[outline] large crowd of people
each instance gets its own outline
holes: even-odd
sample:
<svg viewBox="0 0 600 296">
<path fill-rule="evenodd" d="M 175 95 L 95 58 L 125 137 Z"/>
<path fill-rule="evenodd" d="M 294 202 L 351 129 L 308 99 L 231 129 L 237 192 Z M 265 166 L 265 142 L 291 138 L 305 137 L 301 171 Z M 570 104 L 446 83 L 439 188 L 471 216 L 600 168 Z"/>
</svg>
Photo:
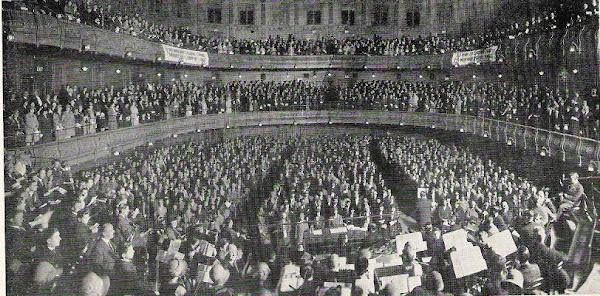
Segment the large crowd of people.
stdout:
<svg viewBox="0 0 600 296">
<path fill-rule="evenodd" d="M 109 5 L 105 7 L 90 0 L 59 0 L 55 1 L 27 1 L 11 3 L 11 5 L 26 7 L 61 18 L 153 41 L 196 50 L 226 54 L 279 55 L 386 55 L 390 56 L 443 54 L 449 52 L 479 49 L 495 45 L 502 46 L 503 41 L 522 35 L 532 35 L 562 28 L 567 28 L 583 22 L 593 22 L 599 13 L 596 1 L 573 2 L 548 6 L 537 14 L 528 19 L 508 25 L 500 23 L 491 30 L 477 35 L 449 36 L 445 34 L 422 36 L 404 36 L 396 38 L 367 37 L 351 37 L 344 39 L 322 37 L 315 39 L 300 39 L 291 35 L 287 37 L 276 36 L 263 39 L 243 39 L 219 37 L 210 37 L 194 34 L 188 27 L 170 27 L 150 22 L 137 14 L 121 13 Z"/>
<path fill-rule="evenodd" d="M 383 80 L 363 81 L 335 86 L 327 86 L 321 83 L 301 81 L 255 81 L 233 82 L 221 85 L 200 85 L 190 82 L 130 84 L 122 88 L 112 86 L 92 90 L 85 87 L 67 86 L 57 93 L 41 95 L 37 92 L 17 94 L 8 92 L 5 102 L 5 124 L 9 142 L 30 145 L 43 140 L 59 140 L 117 128 L 179 117 L 223 113 L 295 110 L 318 110 L 330 108 L 416 112 L 432 112 L 469 115 L 502 120 L 595 139 L 600 138 L 600 105 L 596 88 L 583 92 L 556 89 L 535 85 L 529 87 L 513 85 L 506 83 L 464 83 L 459 81 L 438 83 L 391 81 Z"/>
<path fill-rule="evenodd" d="M 287 140 L 270 137 L 244 137 L 227 140 L 211 145 L 193 140 L 135 152 L 109 164 L 73 174 L 58 162 L 52 168 L 31 172 L 28 163 L 18 158 L 11 162 L 6 179 L 7 189 L 7 211 L 10 221 L 7 235 L 21 239 L 7 241 L 9 294 L 48 295 L 107 295 L 88 293 L 78 290 L 81 286 L 90 285 L 97 291 L 108 289 L 109 295 L 150 295 L 156 291 L 163 295 L 198 295 L 193 291 L 201 291 L 203 295 L 212 295 L 228 278 L 246 285 L 241 277 L 248 254 L 246 218 L 238 215 L 241 207 L 250 199 L 248 195 L 251 189 L 258 184 L 273 162 L 278 161 Z M 214 268 L 206 271 L 206 278 L 196 278 L 196 272 L 203 264 Z M 172 249 L 174 241 L 178 247 Z"/>
<path fill-rule="evenodd" d="M 278 186 L 271 193 L 270 199 L 265 199 L 259 211 L 259 219 L 262 224 L 274 225 L 272 224 L 290 225 L 289 229 L 285 229 L 286 234 L 270 231 L 266 227 L 261 234 L 265 241 L 274 241 L 289 246 L 292 236 L 297 244 L 303 244 L 304 233 L 307 229 L 300 226 L 307 226 L 313 229 L 332 228 L 352 224 L 358 227 L 367 227 L 371 222 L 371 216 L 379 217 L 374 219 L 383 224 L 388 222 L 396 211 L 395 202 L 390 190 L 385 186 L 385 182 L 378 172 L 370 154 L 369 138 L 347 137 L 320 137 L 317 142 L 314 137 L 307 137 L 295 142 L 292 154 L 284 163 Z M 292 231 L 291 225 L 299 226 Z"/>
<path fill-rule="evenodd" d="M 413 293 L 439 293 L 493 295 L 550 292 L 564 293 L 574 280 L 565 262 L 573 230 L 567 220 L 577 213 L 584 216 L 588 201 L 576 174 L 570 175 L 562 192 L 556 196 L 492 162 L 459 147 L 442 145 L 438 141 L 405 136 L 359 135 L 331 136 L 248 136 L 200 141 L 192 138 L 139 149 L 106 164 L 74 173 L 58 161 L 48 168 L 33 170 L 26 158 L 7 159 L 6 179 L 7 237 L 20 237 L 7 241 L 7 285 L 9 295 L 218 295 L 256 294 L 263 295 L 285 290 L 290 277 L 297 280 L 293 290 L 313 296 L 327 282 L 337 281 L 350 283 L 353 295 L 397 295 L 401 282 L 378 282 L 373 273 L 382 258 L 402 256 L 399 273 L 421 278 L 420 283 L 410 287 Z M 464 228 L 469 243 L 481 250 L 487 267 L 484 271 L 458 278 L 453 270 L 453 255 L 461 247 L 445 248 L 442 235 Z M 385 184 L 379 165 L 389 166 L 397 176 L 405 176 L 426 193 L 419 192 L 416 205 L 403 209 L 414 217 L 415 221 L 390 229 L 400 217 L 395 197 Z M 324 229 L 345 229 L 336 245 L 318 254 L 310 254 L 308 247 Z M 518 248 L 501 256 L 489 246 L 487 239 L 508 229 Z M 418 249 L 410 243 L 399 247 L 388 237 L 421 231 L 427 250 Z M 272 191 L 264 191 L 264 196 L 256 195 L 267 176 L 278 171 Z M 365 232 L 363 236 L 349 238 L 351 229 Z M 379 150 L 380 160 L 372 154 L 373 149 Z M 349 264 L 335 264 L 342 257 Z"/>
<path fill-rule="evenodd" d="M 572 279 L 564 270 L 562 265 L 566 258 L 573 230 L 565 226 L 565 213 L 561 210 L 575 204 L 586 203 L 586 198 L 576 173 L 571 174 L 564 191 L 556 196 L 550 196 L 548 190 L 541 188 L 497 165 L 490 160 L 486 161 L 470 152 L 455 146 L 446 146 L 435 140 L 388 136 L 380 139 L 378 146 L 387 162 L 427 191 L 420 197 L 415 207 L 417 223 L 425 230 L 423 235 L 428 244 L 428 256 L 433 256 L 428 266 L 441 275 L 447 291 L 458 294 L 468 291 L 472 293 L 473 286 L 480 286 L 475 290 L 484 295 L 498 295 L 547 292 L 563 293 Z M 452 250 L 445 249 L 440 235 L 458 229 L 466 229 L 469 234 L 469 241 L 482 249 L 488 270 L 481 282 L 457 281 L 449 261 Z M 509 229 L 518 248 L 513 255 L 501 257 L 487 245 L 487 238 Z M 546 279 L 543 283 L 539 283 L 540 278 Z"/>
</svg>

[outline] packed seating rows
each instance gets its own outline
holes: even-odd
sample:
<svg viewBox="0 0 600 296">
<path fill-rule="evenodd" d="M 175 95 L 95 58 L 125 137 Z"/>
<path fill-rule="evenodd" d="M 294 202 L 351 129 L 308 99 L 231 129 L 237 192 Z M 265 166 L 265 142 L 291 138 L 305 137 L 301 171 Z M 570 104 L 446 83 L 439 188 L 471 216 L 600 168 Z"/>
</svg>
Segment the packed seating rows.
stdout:
<svg viewBox="0 0 600 296">
<path fill-rule="evenodd" d="M 7 236 L 22 239 L 7 240 L 8 294 L 49 295 L 79 294 L 86 295 L 236 295 L 242 293 L 257 293 L 261 295 L 305 293 L 312 295 L 324 290 L 350 289 L 353 295 L 397 295 L 401 293 L 437 293 L 493 295 L 551 292 L 564 293 L 573 279 L 563 267 L 573 230 L 568 227 L 571 210 L 585 207 L 588 201 L 576 174 L 571 174 L 559 194 L 534 185 L 530 181 L 462 148 L 412 136 L 354 135 L 324 136 L 295 135 L 291 136 L 251 136 L 212 141 L 190 139 L 135 151 L 98 167 L 74 173 L 58 161 L 51 167 L 33 170 L 25 157 L 7 160 Z M 408 179 L 418 187 L 416 204 L 403 208 L 413 219 L 396 210 L 398 198 L 387 188 L 379 165 L 391 166 L 398 177 Z M 308 247 L 314 241 L 325 242 L 335 239 L 334 245 L 323 250 Z M 259 190 L 274 171 L 276 176 L 273 190 Z M 264 204 L 257 212 L 253 204 Z M 266 234 L 262 227 L 271 227 Z"/>
</svg>

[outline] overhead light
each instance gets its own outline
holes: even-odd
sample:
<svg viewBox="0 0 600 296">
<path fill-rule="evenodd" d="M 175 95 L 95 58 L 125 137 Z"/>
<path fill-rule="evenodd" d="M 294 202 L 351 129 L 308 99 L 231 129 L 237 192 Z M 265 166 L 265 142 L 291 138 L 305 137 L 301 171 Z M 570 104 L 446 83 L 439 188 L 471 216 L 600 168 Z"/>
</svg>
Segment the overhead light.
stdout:
<svg viewBox="0 0 600 296">
<path fill-rule="evenodd" d="M 88 71 L 88 67 L 85 67 L 85 66 L 80 69 L 85 72 Z"/>
<path fill-rule="evenodd" d="M 464 133 L 465 130 L 462 128 L 460 130 L 461 133 Z"/>
<path fill-rule="evenodd" d="M 575 74 L 578 73 L 578 69 L 574 69 L 571 71 Z"/>
<path fill-rule="evenodd" d="M 121 70 L 119 69 L 118 68 L 115 72 L 119 74 L 120 72 L 121 74 Z"/>
<path fill-rule="evenodd" d="M 478 77 L 475 75 L 473 75 L 472 78 L 475 79 Z"/>
<path fill-rule="evenodd" d="M 228 125 L 225 127 L 228 129 L 231 127 Z"/>
<path fill-rule="evenodd" d="M 423 75 L 419 75 L 419 78 L 422 79 L 423 77 Z"/>
<path fill-rule="evenodd" d="M 544 71 L 539 71 L 539 75 L 542 76 L 544 75 Z"/>
<path fill-rule="evenodd" d="M 331 73 L 327 73 L 327 76 L 331 76 L 332 74 Z M 288 76 L 289 78 L 289 75 Z"/>
<path fill-rule="evenodd" d="M 184 74 L 184 77 L 187 78 L 188 76 L 188 74 Z"/>
<path fill-rule="evenodd" d="M 431 65 L 427 65 L 427 69 L 431 69 Z"/>
<path fill-rule="evenodd" d="M 369 121 L 365 121 L 365 124 L 368 125 L 369 125 Z"/>
<path fill-rule="evenodd" d="M 161 73 L 157 73 L 157 76 L 160 77 L 163 75 Z"/>
<path fill-rule="evenodd" d="M 400 69 L 400 66 L 398 65 L 397 64 L 396 69 Z"/>
<path fill-rule="evenodd" d="M 498 74 L 498 78 L 502 78 L 504 76 L 502 74 Z"/>
<path fill-rule="evenodd" d="M 434 125 L 432 125 L 431 128 L 434 129 L 437 127 Z"/>
<path fill-rule="evenodd" d="M 372 74 L 371 77 L 374 78 L 375 78 L 375 74 Z"/>
</svg>

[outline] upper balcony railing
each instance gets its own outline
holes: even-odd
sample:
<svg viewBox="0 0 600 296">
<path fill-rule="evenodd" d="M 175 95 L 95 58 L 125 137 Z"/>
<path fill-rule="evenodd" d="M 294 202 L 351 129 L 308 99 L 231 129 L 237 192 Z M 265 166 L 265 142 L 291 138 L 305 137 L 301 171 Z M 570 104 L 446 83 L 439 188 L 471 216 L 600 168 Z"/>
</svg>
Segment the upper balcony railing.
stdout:
<svg viewBox="0 0 600 296">
<path fill-rule="evenodd" d="M 110 31 L 29 11 L 11 10 L 3 10 L 5 26 L 10 30 L 10 41 L 41 46 L 50 46 L 79 51 L 85 51 L 117 57 L 155 62 L 163 60 L 164 52 L 161 44 L 124 34 L 117 33 Z M 209 59 L 208 68 L 225 69 L 325 69 L 362 69 L 379 70 L 402 69 L 417 69 L 429 67 L 439 68 L 446 67 L 451 67 L 452 54 L 400 56 L 335 55 L 288 56 L 264 55 L 249 55 L 208 53 Z"/>
</svg>

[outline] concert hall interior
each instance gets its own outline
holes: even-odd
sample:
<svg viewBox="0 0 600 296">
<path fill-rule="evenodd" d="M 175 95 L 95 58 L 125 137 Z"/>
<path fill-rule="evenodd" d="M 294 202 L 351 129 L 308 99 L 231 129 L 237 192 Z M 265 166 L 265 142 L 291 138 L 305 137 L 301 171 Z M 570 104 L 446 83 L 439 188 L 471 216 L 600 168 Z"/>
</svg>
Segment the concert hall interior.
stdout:
<svg viewBox="0 0 600 296">
<path fill-rule="evenodd" d="M 600 294 L 600 243 L 596 200 L 600 195 L 600 16 L 598 0 L 61 0 L 2 0 L 4 180 L 4 243 L 6 295 L 363 295 L 481 295 Z"/>
</svg>

